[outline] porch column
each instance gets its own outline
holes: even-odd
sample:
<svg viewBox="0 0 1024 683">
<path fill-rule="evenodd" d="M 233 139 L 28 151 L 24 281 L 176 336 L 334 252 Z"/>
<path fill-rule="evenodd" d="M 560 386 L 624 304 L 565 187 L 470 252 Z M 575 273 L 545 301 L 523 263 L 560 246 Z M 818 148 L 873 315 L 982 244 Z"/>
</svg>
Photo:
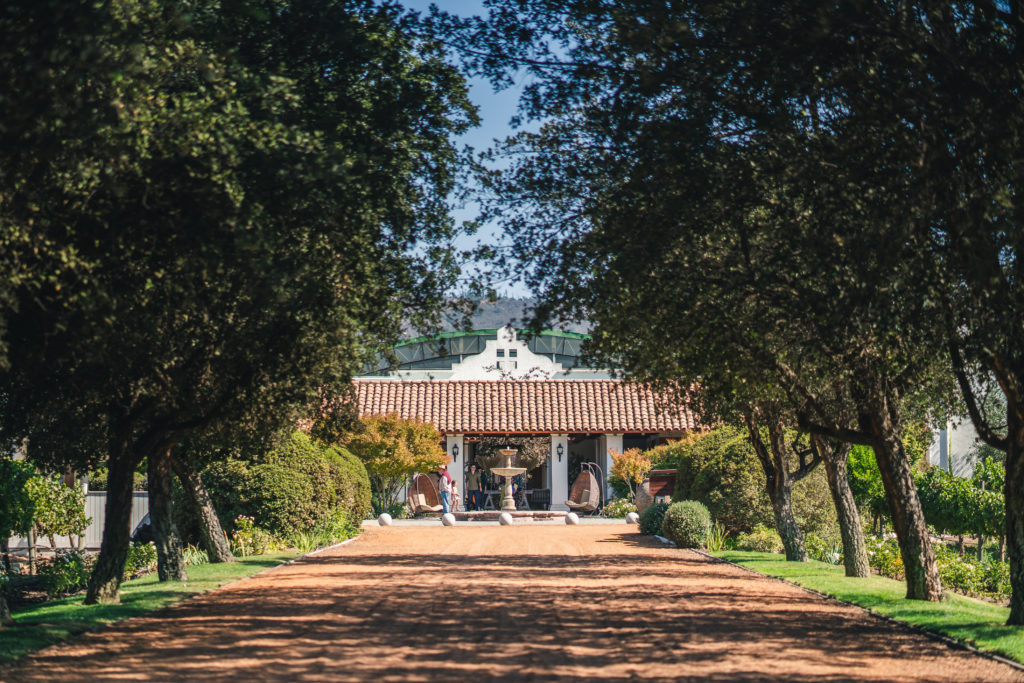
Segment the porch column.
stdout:
<svg viewBox="0 0 1024 683">
<path fill-rule="evenodd" d="M 569 457 L 568 434 L 552 434 L 551 439 L 549 457 L 549 487 L 551 491 L 551 510 L 566 511 L 570 508 L 566 505 L 569 494 Z M 562 454 L 558 455 L 559 446 L 561 446 Z"/>
<path fill-rule="evenodd" d="M 623 449 L 623 434 L 604 434 L 602 440 L 602 447 L 600 464 L 605 476 L 605 501 L 610 500 L 613 494 L 610 485 L 608 485 L 608 478 L 611 474 L 612 462 L 610 451 L 615 451 L 621 453 Z"/>
<path fill-rule="evenodd" d="M 446 448 L 450 461 L 448 465 L 448 471 L 455 483 L 456 481 L 461 501 L 461 509 L 465 510 L 466 493 L 465 488 L 465 478 L 464 474 L 465 470 L 466 452 L 463 434 L 448 434 L 446 437 Z"/>
</svg>

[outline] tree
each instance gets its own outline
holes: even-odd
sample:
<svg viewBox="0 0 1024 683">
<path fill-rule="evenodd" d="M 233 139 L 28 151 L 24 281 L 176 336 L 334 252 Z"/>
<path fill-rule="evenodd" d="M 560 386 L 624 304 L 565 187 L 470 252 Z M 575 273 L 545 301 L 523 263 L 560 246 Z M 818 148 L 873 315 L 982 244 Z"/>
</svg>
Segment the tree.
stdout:
<svg viewBox="0 0 1024 683">
<path fill-rule="evenodd" d="M 16 533 L 27 535 L 28 531 L 31 526 L 34 512 L 34 503 L 27 489 L 27 484 L 34 475 L 34 468 L 27 463 L 0 457 L 0 538 L 3 542 L 3 555 L 0 559 L 0 627 L 10 624 L 12 620 L 6 597 L 7 574 L 10 569 L 7 541 L 9 537 Z"/>
<path fill-rule="evenodd" d="M 33 502 L 33 523 L 37 535 L 48 539 L 51 549 L 56 550 L 56 536 L 67 536 L 71 548 L 79 545 L 76 535 L 80 539 L 85 533 L 90 522 L 85 513 L 86 496 L 80 488 L 67 486 L 60 477 L 35 475 L 26 484 L 26 489 Z"/>
<path fill-rule="evenodd" d="M 623 362 L 631 376 L 677 381 L 687 390 L 696 379 L 705 394 L 709 375 L 692 362 L 710 354 L 719 371 L 720 397 L 740 386 L 785 393 L 800 428 L 816 436 L 871 446 L 878 462 L 907 572 L 908 597 L 935 600 L 942 596 L 938 573 L 901 435 L 903 409 L 917 399 L 941 409 L 951 400 L 942 338 L 926 295 L 936 268 L 922 257 L 928 245 L 910 229 L 915 209 L 900 204 L 906 168 L 886 152 L 863 155 L 869 131 L 845 115 L 843 94 L 828 79 L 858 64 L 862 45 L 829 40 L 832 10 L 792 3 L 735 2 L 711 6 L 523 0 L 494 6 L 486 22 L 471 22 L 459 46 L 498 82 L 514 69 L 528 68 L 536 79 L 523 98 L 523 114 L 545 121 L 539 132 L 519 134 L 506 148 L 515 155 L 509 171 L 490 174 L 497 209 L 513 239 L 506 253 L 534 266 L 527 276 L 546 296 L 538 316 L 587 317 L 599 326 L 593 338 L 600 358 Z M 889 195 L 863 186 L 864 177 L 893 183 Z M 758 373 L 744 377 L 741 365 L 753 360 Z M 656 331 L 643 342 L 644 326 Z"/>
<path fill-rule="evenodd" d="M 192 513 L 198 520 L 202 542 L 211 563 L 231 562 L 235 561 L 229 542 L 217 515 L 212 499 L 203 483 L 202 477 L 188 454 L 178 453 L 172 456 L 170 464 L 190 504 Z"/>
<path fill-rule="evenodd" d="M 550 455 L 550 439 L 540 437 L 484 436 L 476 443 L 475 456 L 477 463 L 487 472 L 493 467 L 505 467 L 505 461 L 498 451 L 505 449 L 512 449 L 516 451 L 513 461 L 513 467 L 524 467 L 528 473 L 546 462 Z"/>
<path fill-rule="evenodd" d="M 788 444 L 781 420 L 768 411 L 749 409 L 745 415 L 748 437 L 765 474 L 767 490 L 773 509 L 776 528 L 782 540 L 787 561 L 808 561 L 808 556 L 804 542 L 792 508 L 792 485 L 807 476 L 821 461 L 820 450 L 805 446 L 801 448 L 793 439 Z M 790 451 L 798 457 L 798 467 L 793 472 L 789 471 Z M 768 414 L 767 426 L 764 430 L 759 426 L 761 419 Z"/>
<path fill-rule="evenodd" d="M 14 3 L 0 20 L 0 92 L 21 91 L 25 98 L 16 126 L 5 126 L 1 146 L 0 224 L 13 224 L 30 239 L 20 255 L 29 271 L 46 273 L 45 285 L 18 285 L 6 319 L 9 366 L 0 376 L 0 431 L 9 439 L 28 437 L 33 458 L 81 467 L 104 461 L 110 472 L 103 546 L 87 591 L 87 602 L 115 601 L 128 546 L 132 474 L 141 460 L 150 461 L 155 529 L 166 538 L 168 459 L 175 444 L 216 424 L 272 432 L 303 417 L 322 390 L 345 386 L 365 361 L 397 339 L 406 320 L 421 326 L 435 320 L 455 267 L 445 245 L 452 229 L 445 199 L 453 185 L 457 154 L 449 139 L 473 120 L 461 76 L 444 62 L 440 47 L 414 36 L 414 21 L 393 4 L 326 0 L 304 4 L 272 2 L 225 6 L 211 1 L 182 5 L 100 4 L 65 9 L 60 3 Z M 161 538 L 161 557 L 177 559 L 176 545 Z"/>
<path fill-rule="evenodd" d="M 395 414 L 380 416 L 366 416 L 361 419 L 361 430 L 345 435 L 340 443 L 363 463 L 369 476 L 375 496 L 375 513 L 387 512 L 395 506 L 399 492 L 409 476 L 415 473 L 432 471 L 447 462 L 447 455 L 441 445 L 441 435 L 432 424 L 402 418 Z"/>
<path fill-rule="evenodd" d="M 649 454 L 637 448 L 633 448 L 620 452 L 613 450 L 609 450 L 612 460 L 611 474 L 625 482 L 628 487 L 630 501 L 635 500 L 636 486 L 642 483 L 653 466 L 653 462 Z"/>
</svg>

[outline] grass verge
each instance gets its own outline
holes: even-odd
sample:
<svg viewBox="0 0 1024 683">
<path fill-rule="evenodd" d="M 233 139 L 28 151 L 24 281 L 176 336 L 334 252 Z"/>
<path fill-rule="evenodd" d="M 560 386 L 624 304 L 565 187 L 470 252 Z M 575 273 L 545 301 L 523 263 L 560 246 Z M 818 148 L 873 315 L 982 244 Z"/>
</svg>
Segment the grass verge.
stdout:
<svg viewBox="0 0 1024 683">
<path fill-rule="evenodd" d="M 904 582 L 874 575 L 867 578 L 848 578 L 841 567 L 815 561 L 787 562 L 781 554 L 735 551 L 719 551 L 713 555 L 756 571 L 871 610 L 894 619 L 970 644 L 979 650 L 1001 655 L 1024 663 L 1024 629 L 1005 625 L 1010 609 L 950 592 L 940 603 L 905 599 L 906 586 Z"/>
<path fill-rule="evenodd" d="M 240 558 L 234 563 L 207 564 L 188 567 L 188 582 L 159 582 L 156 573 L 121 584 L 121 604 L 87 606 L 82 604 L 84 594 L 50 601 L 14 612 L 15 625 L 0 629 L 0 664 L 10 663 L 22 656 L 107 623 L 123 620 L 165 607 L 277 565 L 299 555 L 294 552 Z"/>
</svg>

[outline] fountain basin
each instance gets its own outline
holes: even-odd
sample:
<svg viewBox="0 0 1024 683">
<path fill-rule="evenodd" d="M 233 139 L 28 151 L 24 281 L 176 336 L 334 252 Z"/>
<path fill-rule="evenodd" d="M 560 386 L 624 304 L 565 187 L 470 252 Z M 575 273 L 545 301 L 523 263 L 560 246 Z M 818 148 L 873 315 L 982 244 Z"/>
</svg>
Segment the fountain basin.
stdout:
<svg viewBox="0 0 1024 683">
<path fill-rule="evenodd" d="M 496 468 L 491 468 L 490 471 L 494 474 L 502 476 L 511 477 L 517 476 L 526 472 L 526 468 L 514 467 L 500 467 Z"/>
</svg>

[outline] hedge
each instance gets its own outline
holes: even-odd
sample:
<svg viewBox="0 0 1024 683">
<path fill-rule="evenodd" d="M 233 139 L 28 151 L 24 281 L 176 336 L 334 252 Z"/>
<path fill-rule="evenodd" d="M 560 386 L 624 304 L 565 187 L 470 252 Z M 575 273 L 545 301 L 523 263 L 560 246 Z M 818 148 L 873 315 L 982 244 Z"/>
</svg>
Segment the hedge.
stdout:
<svg viewBox="0 0 1024 683">
<path fill-rule="evenodd" d="M 256 526 L 286 538 L 330 522 L 334 511 L 341 509 L 350 522 L 357 524 L 370 513 L 370 484 L 365 468 L 360 461 L 344 449 L 320 445 L 303 432 L 296 432 L 268 451 L 249 458 L 237 457 L 211 463 L 201 471 L 201 476 L 226 531 L 230 532 L 238 515 L 252 517 Z M 176 497 L 180 530 L 187 538 L 195 539 L 199 536 L 196 521 L 180 492 Z"/>
<path fill-rule="evenodd" d="M 349 520 L 356 523 L 368 517 L 371 512 L 371 485 L 365 467 L 359 459 L 345 448 L 337 447 L 324 447 L 324 455 L 330 469 L 336 492 L 336 506 L 343 508 L 346 512 Z"/>
</svg>

